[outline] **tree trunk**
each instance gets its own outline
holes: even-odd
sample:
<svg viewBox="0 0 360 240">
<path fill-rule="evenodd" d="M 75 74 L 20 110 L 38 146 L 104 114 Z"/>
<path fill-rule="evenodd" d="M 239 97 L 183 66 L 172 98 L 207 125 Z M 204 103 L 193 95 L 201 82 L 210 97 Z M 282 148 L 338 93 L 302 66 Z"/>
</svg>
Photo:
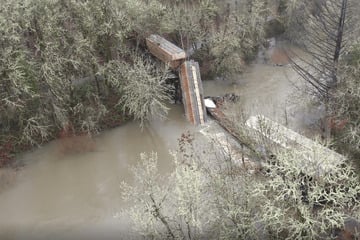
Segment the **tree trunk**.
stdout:
<svg viewBox="0 0 360 240">
<path fill-rule="evenodd" d="M 341 7 L 341 11 L 339 19 L 337 34 L 336 39 L 336 45 L 333 60 L 334 66 L 332 75 L 332 79 L 331 86 L 332 88 L 336 86 L 337 84 L 337 70 L 340 54 L 343 47 L 342 41 L 343 43 L 343 37 L 345 22 L 346 16 L 347 4 L 348 0 L 342 0 Z"/>
</svg>

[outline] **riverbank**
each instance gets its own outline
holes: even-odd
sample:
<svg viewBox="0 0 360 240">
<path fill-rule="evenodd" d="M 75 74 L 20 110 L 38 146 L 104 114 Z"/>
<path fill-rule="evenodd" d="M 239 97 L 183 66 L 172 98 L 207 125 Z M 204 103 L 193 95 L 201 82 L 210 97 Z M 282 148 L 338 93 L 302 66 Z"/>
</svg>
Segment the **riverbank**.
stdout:
<svg viewBox="0 0 360 240">
<path fill-rule="evenodd" d="M 39 146 L 32 146 L 28 144 L 19 144 L 19 140 L 14 137 L 11 137 L 3 141 L 6 142 L 0 145 L 0 193 L 12 188 L 16 183 L 19 177 L 22 173 L 24 169 L 29 162 L 23 159 L 23 156 L 38 151 L 43 148 L 50 146 L 56 145 L 54 154 L 62 156 L 84 154 L 97 151 L 97 147 L 96 138 L 107 131 L 111 130 L 126 124 L 128 121 L 128 117 L 124 117 L 124 115 L 118 111 L 109 111 L 104 117 L 101 123 L 101 132 L 95 135 L 89 135 L 78 130 L 74 132 L 65 133 L 64 129 L 60 130 L 51 138 L 49 138 Z M 113 102 L 112 105 L 115 106 L 116 102 Z"/>
<path fill-rule="evenodd" d="M 74 239 L 77 235 L 81 239 L 92 239 L 91 233 L 96 235 L 103 232 L 103 237 L 110 239 L 118 239 L 122 232 L 131 230 L 131 225 L 127 219 L 119 215 L 124 207 L 119 186 L 122 181 L 132 182 L 132 175 L 129 169 L 138 163 L 140 153 L 154 151 L 158 153 L 158 162 L 160 174 L 167 174 L 173 170 L 173 164 L 169 149 L 175 149 L 182 131 L 194 131 L 194 127 L 187 122 L 183 113 L 183 106 L 178 105 L 172 105 L 167 120 L 161 121 L 157 119 L 152 120 L 141 130 L 137 122 L 128 121 L 119 127 L 105 130 L 93 139 L 97 148 L 92 152 L 61 154 L 61 141 L 55 140 L 38 149 L 20 155 L 17 159 L 26 165 L 15 177 L 12 184 L 0 192 L 0 239 L 7 239 L 50 239 Z"/>
<path fill-rule="evenodd" d="M 54 140 L 65 141 L 74 143 L 75 144 L 68 149 L 64 148 L 64 153 L 68 152 L 85 152 L 89 150 L 88 146 L 79 144 L 79 140 L 87 139 L 88 141 L 101 132 L 123 125 L 128 121 L 129 117 L 117 106 L 118 98 L 114 97 L 107 97 L 109 98 L 104 102 L 107 109 L 106 113 L 99 122 L 98 133 L 85 132 L 79 128 L 75 127 L 75 124 L 70 123 L 61 129 L 57 129 L 52 130 L 50 135 L 44 140 L 39 139 L 40 144 L 34 146 L 22 140 L 22 135 L 9 135 L 2 138 L 0 144 L 0 168 L 12 168 L 17 169 L 21 167 L 22 163 L 15 160 L 18 155 L 28 151 L 34 150 L 38 147 L 43 146 Z"/>
<path fill-rule="evenodd" d="M 77 146 L 78 142 L 55 140 L 29 152 L 18 155 L 17 160 L 26 166 L 19 172 L 15 174 L 11 184 L 0 193 L 0 210 L 2 214 L 0 218 L 0 237 L 8 239 L 16 235 L 20 239 L 25 239 L 29 232 L 34 236 L 44 239 L 58 235 L 60 239 L 72 239 L 76 236 L 84 236 L 85 240 L 89 235 L 81 233 L 90 229 L 97 232 L 105 232 L 109 239 L 117 239 L 123 231 L 127 231 L 132 227 L 127 218 L 119 215 L 125 207 L 118 187 L 123 180 L 132 184 L 131 167 L 138 164 L 140 152 L 158 152 L 158 164 L 160 173 L 165 175 L 171 172 L 173 168 L 173 164 L 169 149 L 176 149 L 181 134 L 187 131 L 198 133 L 202 129 L 191 125 L 185 120 L 183 106 L 179 104 L 172 104 L 166 120 L 153 119 L 141 130 L 137 122 L 131 121 L 120 121 L 120 127 L 110 127 L 105 129 L 90 142 L 95 147 L 89 152 L 82 152 L 62 153 L 63 146 Z M 291 68 L 262 63 L 253 63 L 243 75 L 238 75 L 236 80 L 203 80 L 205 95 L 219 95 L 223 93 L 236 92 L 240 94 L 240 103 L 246 107 L 260 112 L 266 112 L 269 117 L 282 112 L 281 107 L 291 92 L 291 84 L 286 76 L 294 76 Z M 272 111 L 275 107 L 279 111 Z"/>
</svg>

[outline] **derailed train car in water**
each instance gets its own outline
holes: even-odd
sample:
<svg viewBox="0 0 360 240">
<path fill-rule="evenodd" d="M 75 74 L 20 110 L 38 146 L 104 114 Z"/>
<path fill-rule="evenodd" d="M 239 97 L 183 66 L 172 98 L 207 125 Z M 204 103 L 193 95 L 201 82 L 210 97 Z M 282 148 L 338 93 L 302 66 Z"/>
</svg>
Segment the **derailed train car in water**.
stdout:
<svg viewBox="0 0 360 240">
<path fill-rule="evenodd" d="M 333 167 L 343 163 L 345 159 L 345 157 L 313 140 L 310 139 L 268 118 L 262 115 L 250 116 L 246 122 L 247 127 L 255 131 L 265 137 L 272 142 L 285 149 L 292 149 L 299 152 L 301 156 L 298 163 L 299 167 L 310 164 L 313 165 L 317 165 L 319 170 L 319 175 L 323 174 L 330 173 Z M 318 160 L 322 155 L 327 157 L 322 157 L 322 161 L 320 163 Z"/>
</svg>

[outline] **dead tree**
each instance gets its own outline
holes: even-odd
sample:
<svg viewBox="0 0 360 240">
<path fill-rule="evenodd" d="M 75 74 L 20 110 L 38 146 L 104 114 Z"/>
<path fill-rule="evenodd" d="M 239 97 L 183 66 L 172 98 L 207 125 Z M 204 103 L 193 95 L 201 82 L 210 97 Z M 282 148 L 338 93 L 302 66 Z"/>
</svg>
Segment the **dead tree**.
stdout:
<svg viewBox="0 0 360 240">
<path fill-rule="evenodd" d="M 308 22 L 305 28 L 304 39 L 305 51 L 308 55 L 304 57 L 297 56 L 291 59 L 292 65 L 296 71 L 306 83 L 310 84 L 312 91 L 323 103 L 327 103 L 331 94 L 331 90 L 337 86 L 338 82 L 338 66 L 340 57 L 344 50 L 346 45 L 344 36 L 347 29 L 347 25 L 349 8 L 348 0 L 327 0 L 323 1 L 315 1 L 315 9 L 309 10 L 309 17 Z"/>
<path fill-rule="evenodd" d="M 317 100 L 325 107 L 325 114 L 321 123 L 321 127 L 323 131 L 323 136 L 328 139 L 331 135 L 331 128 L 328 123 L 328 119 L 332 116 L 328 105 L 339 82 L 338 75 L 338 70 L 339 60 L 341 56 L 345 51 L 347 38 L 349 35 L 348 31 L 351 27 L 349 23 L 350 3 L 353 0 L 325 0 L 323 1 L 314 1 L 314 5 L 312 9 L 308 9 L 308 13 L 309 17 L 304 29 L 304 49 L 306 54 L 302 56 L 295 54 L 291 61 L 293 68 L 308 85 L 307 91 L 312 95 L 315 95 Z"/>
</svg>

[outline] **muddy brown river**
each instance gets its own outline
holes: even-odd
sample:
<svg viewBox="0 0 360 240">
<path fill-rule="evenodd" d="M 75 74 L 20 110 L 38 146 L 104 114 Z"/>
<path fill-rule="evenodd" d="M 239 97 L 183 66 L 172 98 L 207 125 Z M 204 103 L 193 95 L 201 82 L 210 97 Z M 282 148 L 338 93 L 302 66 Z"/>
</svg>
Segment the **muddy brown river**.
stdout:
<svg viewBox="0 0 360 240">
<path fill-rule="evenodd" d="M 128 234 L 131 224 L 128 218 L 119 213 L 127 206 L 121 200 L 119 185 L 121 181 L 131 181 L 130 167 L 138 162 L 140 152 L 158 151 L 160 172 L 167 173 L 172 170 L 172 163 L 168 151 L 175 148 L 180 134 L 188 130 L 195 131 L 198 130 L 187 123 L 181 105 L 172 105 L 168 119 L 164 121 L 153 120 L 142 132 L 135 122 L 126 124 L 120 127 L 104 132 L 96 138 L 96 151 L 81 154 L 63 155 L 58 149 L 60 144 L 55 141 L 32 152 L 19 157 L 25 163 L 25 167 L 18 173 L 11 186 L 0 192 L 0 239 L 128 239 L 132 236 Z M 204 87 L 205 95 L 218 95 L 231 92 L 238 94 L 246 107 L 252 113 L 261 113 L 271 117 L 282 117 L 285 107 L 290 118 L 298 119 L 294 123 L 293 128 L 301 129 L 305 121 L 288 101 L 288 95 L 292 93 L 292 85 L 289 79 L 295 80 L 294 72 L 287 66 L 278 67 L 272 64 L 256 63 L 248 68 L 246 72 L 234 80 L 220 80 L 204 81 Z"/>
<path fill-rule="evenodd" d="M 141 131 L 137 122 L 130 123 L 103 133 L 96 140 L 96 148 L 94 152 L 80 154 L 64 155 L 59 150 L 59 143 L 55 141 L 35 151 L 21 157 L 26 164 L 24 168 L 19 172 L 16 180 L 11 187 L 0 193 L 0 239 L 97 239 L 120 239 L 129 228 L 127 219 L 123 218 L 119 213 L 124 205 L 121 199 L 119 186 L 122 181 L 131 181 L 130 166 L 137 163 L 140 152 L 158 151 L 160 172 L 165 173 L 171 171 L 172 165 L 168 150 L 176 148 L 177 140 L 182 132 L 194 128 L 186 122 L 181 105 L 173 105 L 167 120 L 163 122 L 154 121 Z"/>
</svg>

